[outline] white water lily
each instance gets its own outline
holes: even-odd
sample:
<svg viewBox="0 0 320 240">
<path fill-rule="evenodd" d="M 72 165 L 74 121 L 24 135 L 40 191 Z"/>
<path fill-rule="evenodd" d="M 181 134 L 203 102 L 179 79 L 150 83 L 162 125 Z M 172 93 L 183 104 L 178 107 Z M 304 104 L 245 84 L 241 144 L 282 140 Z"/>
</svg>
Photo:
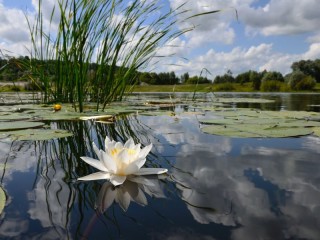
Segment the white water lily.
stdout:
<svg viewBox="0 0 320 240">
<path fill-rule="evenodd" d="M 146 161 L 146 157 L 152 148 L 152 144 L 149 145 L 141 149 L 141 144 L 135 144 L 132 138 L 128 139 L 124 146 L 121 142 L 111 141 L 107 136 L 105 139 L 105 151 L 98 149 L 94 142 L 93 144 L 93 148 L 99 160 L 94 159 L 89 157 L 81 157 L 81 159 L 90 165 L 96 168 L 101 171 L 77 179 L 80 180 L 94 180 L 105 179 L 109 180 L 115 186 L 122 184 L 126 180 L 127 176 L 132 175 L 147 175 L 167 173 L 167 169 L 161 168 L 142 168 Z"/>
</svg>

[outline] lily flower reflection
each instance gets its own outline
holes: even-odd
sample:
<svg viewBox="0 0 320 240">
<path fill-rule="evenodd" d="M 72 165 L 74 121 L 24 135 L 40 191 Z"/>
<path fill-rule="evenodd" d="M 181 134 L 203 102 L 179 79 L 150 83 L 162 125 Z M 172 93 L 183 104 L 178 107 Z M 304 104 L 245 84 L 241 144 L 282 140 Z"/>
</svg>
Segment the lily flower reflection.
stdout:
<svg viewBox="0 0 320 240">
<path fill-rule="evenodd" d="M 105 182 L 102 187 L 97 198 L 95 207 L 98 211 L 102 213 L 108 209 L 112 204 L 114 202 L 118 203 L 121 208 L 126 212 L 132 200 L 133 201 L 142 206 L 147 206 L 147 199 L 145 193 L 151 196 L 159 198 L 164 198 L 165 196 L 160 185 L 160 180 L 156 177 L 151 177 L 131 176 L 120 186 L 115 186 L 109 182 Z"/>
<path fill-rule="evenodd" d="M 120 142 L 112 141 L 107 137 L 105 139 L 105 151 L 98 149 L 94 142 L 93 144 L 93 148 L 99 160 L 94 159 L 89 157 L 81 157 L 81 159 L 90 165 L 100 170 L 100 171 L 77 179 L 80 180 L 94 180 L 105 179 L 109 180 L 115 186 L 123 184 L 126 179 L 128 175 L 147 175 L 167 173 L 167 169 L 161 168 L 142 168 L 146 161 L 146 157 L 152 148 L 152 144 L 149 145 L 141 149 L 141 144 L 135 144 L 131 137 L 124 145 Z"/>
</svg>

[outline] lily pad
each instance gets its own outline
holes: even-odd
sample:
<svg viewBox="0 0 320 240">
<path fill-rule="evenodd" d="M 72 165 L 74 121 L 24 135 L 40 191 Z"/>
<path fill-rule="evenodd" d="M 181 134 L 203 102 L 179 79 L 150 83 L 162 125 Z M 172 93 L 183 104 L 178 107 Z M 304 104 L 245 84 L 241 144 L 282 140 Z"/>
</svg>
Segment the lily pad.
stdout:
<svg viewBox="0 0 320 240">
<path fill-rule="evenodd" d="M 234 110 L 232 111 L 226 111 L 214 113 L 221 118 L 206 118 L 198 120 L 203 124 L 212 124 L 209 126 L 203 126 L 202 131 L 206 133 L 220 135 L 238 137 L 291 137 L 307 135 L 312 133 L 314 128 L 312 127 L 320 127 L 320 122 L 308 120 L 320 115 L 314 112 L 296 111 L 269 111 L 247 110 Z"/>
<path fill-rule="evenodd" d="M 27 130 L 22 130 L 9 132 L 7 133 L 11 139 L 24 141 L 22 140 L 31 140 L 35 141 L 39 140 L 48 140 L 58 138 L 62 138 L 66 137 L 73 136 L 73 134 L 65 130 L 57 129 L 25 129 Z"/>
<path fill-rule="evenodd" d="M 271 127 L 268 125 L 223 125 L 225 126 L 219 125 L 209 125 L 211 126 L 206 126 L 201 129 L 204 133 L 207 133 L 217 135 L 245 138 L 278 138 L 291 137 L 308 135 L 314 132 L 312 128 L 296 127 Z"/>
<path fill-rule="evenodd" d="M 4 191 L 0 185 L 0 214 L 2 213 L 5 206 L 6 200 L 6 195 Z"/>
<path fill-rule="evenodd" d="M 273 100 L 258 98 L 217 98 L 213 100 L 215 101 L 225 103 L 272 103 L 275 101 Z"/>
<path fill-rule="evenodd" d="M 307 119 L 315 117 L 320 117 L 320 114 L 316 112 L 298 111 L 261 111 L 261 114 L 265 115 L 265 116 L 281 118 L 285 118 L 302 119 Z"/>
<path fill-rule="evenodd" d="M 15 122 L 0 122 L 0 131 L 6 131 L 15 130 L 24 129 L 40 127 L 46 124 L 42 122 L 35 122 L 21 121 L 17 121 Z"/>
<path fill-rule="evenodd" d="M 313 128 L 314 134 L 315 135 L 319 137 L 320 137 L 320 127 L 315 127 Z"/>
<path fill-rule="evenodd" d="M 83 120 L 99 120 L 104 121 L 108 120 L 112 121 L 114 117 L 113 115 L 97 115 L 93 116 L 83 116 L 78 119 Z"/>
<path fill-rule="evenodd" d="M 22 120 L 27 120 L 33 117 L 31 116 L 33 115 L 21 113 L 6 113 L 1 115 L 0 116 L 0 121 L 6 121 L 15 120 L 13 121 Z"/>
<path fill-rule="evenodd" d="M 151 116 L 175 116 L 176 114 L 172 111 L 148 111 L 140 113 L 140 115 Z"/>
</svg>

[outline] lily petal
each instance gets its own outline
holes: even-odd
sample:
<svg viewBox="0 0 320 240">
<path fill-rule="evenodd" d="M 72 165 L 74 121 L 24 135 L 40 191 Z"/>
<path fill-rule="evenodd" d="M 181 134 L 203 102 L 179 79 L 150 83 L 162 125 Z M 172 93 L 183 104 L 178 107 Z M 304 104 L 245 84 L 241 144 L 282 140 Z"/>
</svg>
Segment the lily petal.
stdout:
<svg viewBox="0 0 320 240">
<path fill-rule="evenodd" d="M 117 150 L 123 149 L 123 144 L 120 142 L 116 142 L 115 145 L 114 145 L 116 149 L 119 149 Z"/>
<path fill-rule="evenodd" d="M 136 175 L 145 175 L 160 174 L 166 173 L 168 170 L 164 168 L 142 168 L 137 172 L 133 174 Z"/>
<path fill-rule="evenodd" d="M 129 175 L 134 174 L 139 171 L 140 167 L 139 166 L 136 162 L 131 162 L 133 163 L 129 163 L 123 171 L 125 175 Z"/>
<path fill-rule="evenodd" d="M 116 143 L 113 139 L 112 142 L 107 136 L 105 139 L 105 151 L 108 152 L 109 150 L 114 148 Z"/>
<path fill-rule="evenodd" d="M 151 144 L 153 143 L 149 144 L 150 145 L 146 146 L 142 149 L 141 150 L 138 157 L 141 158 L 145 158 L 147 155 L 151 150 L 153 145 Z"/>
<path fill-rule="evenodd" d="M 108 170 L 101 161 L 88 157 L 81 157 L 81 159 L 85 162 L 101 171 L 106 172 L 108 172 Z"/>
<path fill-rule="evenodd" d="M 121 149 L 117 156 L 117 161 L 127 164 L 129 164 L 129 163 L 131 159 L 129 155 L 127 150 L 124 148 L 122 149 Z"/>
<path fill-rule="evenodd" d="M 117 168 L 116 164 L 114 160 L 108 153 L 104 153 L 102 156 L 102 160 L 104 165 L 108 170 L 108 172 L 113 173 L 115 173 Z"/>
<path fill-rule="evenodd" d="M 97 173 L 93 173 L 83 177 L 78 178 L 78 180 L 83 181 L 99 180 L 102 179 L 110 179 L 110 174 L 106 172 L 95 172 Z"/>
<path fill-rule="evenodd" d="M 115 186 L 121 185 L 126 179 L 126 176 L 123 176 L 111 174 L 110 178 L 110 182 Z"/>
<path fill-rule="evenodd" d="M 130 149 L 134 148 L 135 144 L 131 136 L 126 142 L 124 145 L 124 148 Z"/>
<path fill-rule="evenodd" d="M 137 158 L 134 162 L 138 167 L 139 169 L 145 164 L 146 160 L 146 158 Z"/>
<path fill-rule="evenodd" d="M 93 149 L 97 156 L 100 161 L 102 160 L 102 154 L 101 150 L 99 150 L 94 142 L 91 144 L 93 145 Z"/>
</svg>

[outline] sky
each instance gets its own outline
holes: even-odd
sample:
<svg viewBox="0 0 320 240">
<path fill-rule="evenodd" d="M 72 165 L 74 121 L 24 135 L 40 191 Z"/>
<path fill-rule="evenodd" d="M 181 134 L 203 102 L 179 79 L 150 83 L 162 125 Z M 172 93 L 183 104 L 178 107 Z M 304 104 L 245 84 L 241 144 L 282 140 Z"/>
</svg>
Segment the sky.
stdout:
<svg viewBox="0 0 320 240">
<path fill-rule="evenodd" d="M 193 76 L 206 72 L 208 78 L 212 79 L 217 75 L 222 75 L 230 69 L 234 76 L 250 70 L 263 71 L 278 71 L 285 75 L 291 71 L 290 65 L 296 61 L 320 58 L 320 16 L 319 12 L 320 0 L 197 0 L 163 0 L 167 4 L 174 8 L 185 2 L 184 8 L 190 10 L 187 14 L 196 14 L 207 11 L 222 10 L 221 12 L 190 19 L 177 27 L 181 28 L 189 26 L 197 26 L 194 30 L 169 43 L 178 47 L 159 49 L 159 52 L 167 54 L 175 53 L 175 57 L 167 59 L 153 69 L 157 72 L 165 72 L 174 71 L 178 76 L 186 72 Z M 28 55 L 27 49 L 30 44 L 30 37 L 25 17 L 34 14 L 38 0 L 0 0 L 0 50 L 10 52 L 14 55 Z M 44 6 L 48 10 L 56 0 L 46 0 Z"/>
</svg>

